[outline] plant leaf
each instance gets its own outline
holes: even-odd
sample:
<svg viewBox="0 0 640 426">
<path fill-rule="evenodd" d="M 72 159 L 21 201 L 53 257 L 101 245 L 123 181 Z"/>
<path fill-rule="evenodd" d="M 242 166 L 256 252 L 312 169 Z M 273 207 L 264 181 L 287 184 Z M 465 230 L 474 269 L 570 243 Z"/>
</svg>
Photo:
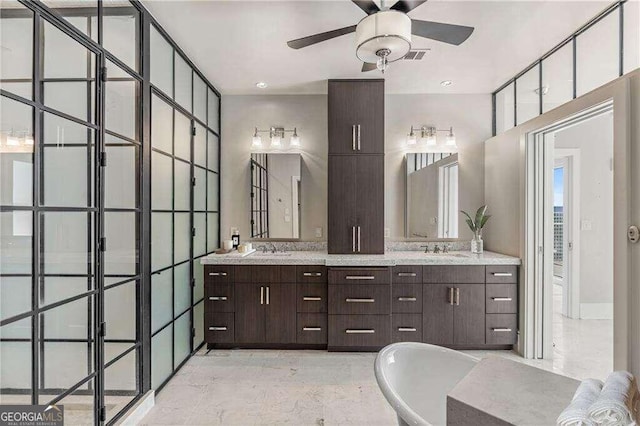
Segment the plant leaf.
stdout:
<svg viewBox="0 0 640 426">
<path fill-rule="evenodd" d="M 466 223 L 467 223 L 472 232 L 474 232 L 476 231 L 475 226 L 473 223 L 473 221 L 469 218 L 470 219 L 466 219 Z"/>
<path fill-rule="evenodd" d="M 480 225 L 482 218 L 485 214 L 487 207 L 486 205 L 479 207 L 476 213 L 475 219 L 475 223 L 478 227 Z"/>
<path fill-rule="evenodd" d="M 484 215 L 480 223 L 480 229 L 482 229 L 485 225 L 488 220 L 491 216 L 492 215 Z"/>
</svg>

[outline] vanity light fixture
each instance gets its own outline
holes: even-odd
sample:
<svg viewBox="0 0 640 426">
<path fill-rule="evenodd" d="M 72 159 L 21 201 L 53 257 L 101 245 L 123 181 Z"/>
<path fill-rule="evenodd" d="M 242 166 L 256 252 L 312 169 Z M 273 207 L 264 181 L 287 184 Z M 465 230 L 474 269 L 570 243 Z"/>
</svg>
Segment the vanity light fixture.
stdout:
<svg viewBox="0 0 640 426">
<path fill-rule="evenodd" d="M 446 138 L 446 146 L 455 147 L 456 145 L 456 140 L 455 136 L 453 132 L 453 128 L 451 127 L 449 131 L 449 133 Z"/>
<path fill-rule="evenodd" d="M 445 130 L 440 130 L 433 126 L 411 126 L 411 130 L 407 137 L 407 145 L 414 145 L 417 143 L 417 139 L 414 128 L 419 127 L 420 129 L 420 135 L 419 142 L 432 147 L 437 146 L 437 132 L 447 132 L 445 143 L 446 146 L 451 147 L 456 147 L 456 140 L 453 132 L 453 128 L 451 127 Z"/>
<path fill-rule="evenodd" d="M 19 138 L 13 135 L 14 134 L 8 134 L 6 140 L 6 145 L 9 146 L 19 146 L 20 144 Z"/>
<path fill-rule="evenodd" d="M 295 148 L 299 148 L 301 144 L 301 140 L 297 132 L 297 127 L 293 129 L 285 129 L 284 127 L 272 126 L 267 130 L 261 130 L 256 127 L 252 139 L 252 148 L 258 149 L 263 147 L 262 140 L 260 133 L 269 133 L 270 141 L 270 147 L 274 149 L 281 149 L 286 147 L 284 145 L 285 133 L 293 133 L 289 142 L 289 147 Z"/>
<path fill-rule="evenodd" d="M 25 145 L 28 145 L 33 146 L 34 144 L 34 139 L 32 135 L 25 135 Z"/>
<path fill-rule="evenodd" d="M 410 132 L 407 136 L 407 145 L 414 145 L 417 143 L 417 139 L 415 134 L 413 126 L 412 125 Z"/>
</svg>

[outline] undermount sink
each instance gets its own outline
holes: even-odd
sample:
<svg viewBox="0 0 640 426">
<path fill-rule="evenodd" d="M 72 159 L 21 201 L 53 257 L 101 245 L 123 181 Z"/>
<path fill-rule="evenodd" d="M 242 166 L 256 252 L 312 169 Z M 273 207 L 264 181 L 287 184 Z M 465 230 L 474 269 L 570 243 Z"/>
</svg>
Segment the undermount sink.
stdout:
<svg viewBox="0 0 640 426">
<path fill-rule="evenodd" d="M 276 253 L 270 252 L 265 253 L 263 252 L 257 252 L 252 255 L 254 256 L 263 257 L 282 256 L 290 256 L 293 254 L 290 252 L 274 252 Z"/>
</svg>

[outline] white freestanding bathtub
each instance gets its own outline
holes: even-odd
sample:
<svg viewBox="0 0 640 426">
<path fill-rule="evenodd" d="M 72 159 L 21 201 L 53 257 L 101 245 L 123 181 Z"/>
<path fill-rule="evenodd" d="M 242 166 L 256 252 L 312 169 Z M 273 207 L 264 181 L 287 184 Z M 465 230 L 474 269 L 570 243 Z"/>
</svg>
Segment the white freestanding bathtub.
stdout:
<svg viewBox="0 0 640 426">
<path fill-rule="evenodd" d="M 446 396 L 455 386 L 474 366 L 479 360 L 473 357 L 454 350 L 428 344 L 409 342 L 391 344 L 380 351 L 375 361 L 375 374 L 379 387 L 387 400 L 397 413 L 399 425 L 446 425 Z"/>
</svg>

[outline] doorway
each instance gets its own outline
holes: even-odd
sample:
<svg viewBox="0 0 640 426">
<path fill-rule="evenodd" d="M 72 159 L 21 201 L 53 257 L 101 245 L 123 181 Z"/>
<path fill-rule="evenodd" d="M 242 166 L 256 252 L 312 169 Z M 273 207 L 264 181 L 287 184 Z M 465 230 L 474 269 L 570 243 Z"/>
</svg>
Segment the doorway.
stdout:
<svg viewBox="0 0 640 426">
<path fill-rule="evenodd" d="M 604 379 L 613 368 L 613 214 L 614 210 L 613 171 L 613 108 L 611 102 L 535 133 L 533 139 L 535 143 L 529 147 L 535 159 L 534 203 L 536 214 L 535 222 L 536 260 L 537 318 L 536 357 L 552 360 L 554 369 L 577 378 L 594 377 Z"/>
</svg>

